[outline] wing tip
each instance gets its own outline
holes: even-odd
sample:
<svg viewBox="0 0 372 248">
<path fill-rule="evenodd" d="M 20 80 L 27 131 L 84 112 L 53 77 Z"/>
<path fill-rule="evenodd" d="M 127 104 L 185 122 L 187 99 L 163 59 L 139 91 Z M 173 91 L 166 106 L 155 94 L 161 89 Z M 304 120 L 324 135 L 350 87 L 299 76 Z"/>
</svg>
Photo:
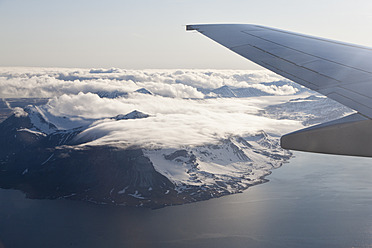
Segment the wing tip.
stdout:
<svg viewBox="0 0 372 248">
<path fill-rule="evenodd" d="M 190 31 L 197 30 L 196 26 L 194 25 L 186 25 L 186 31 Z"/>
</svg>

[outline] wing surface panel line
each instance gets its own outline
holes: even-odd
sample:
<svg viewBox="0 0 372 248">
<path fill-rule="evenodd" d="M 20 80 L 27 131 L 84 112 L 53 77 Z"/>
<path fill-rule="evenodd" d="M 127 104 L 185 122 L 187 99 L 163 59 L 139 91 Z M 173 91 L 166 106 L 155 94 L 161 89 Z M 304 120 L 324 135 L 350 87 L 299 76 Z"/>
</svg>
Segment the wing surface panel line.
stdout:
<svg viewBox="0 0 372 248">
<path fill-rule="evenodd" d="M 308 35 L 301 34 L 299 33 L 282 30 L 268 27 L 256 25 L 253 25 L 256 27 L 269 30 L 290 35 L 292 35 L 305 38 L 321 41 L 335 44 L 340 45 L 346 46 L 354 48 L 363 49 L 370 51 L 372 51 L 372 48 L 367 47 L 365 46 L 342 42 L 334 40 L 321 38 L 319 37 Z M 249 30 L 244 30 L 241 32 L 245 32 Z M 255 31 L 257 30 L 252 30 Z"/>
<path fill-rule="evenodd" d="M 242 31 L 242 32 L 246 34 L 262 40 L 264 40 L 268 42 L 285 48 L 288 49 L 310 56 L 326 61 L 336 64 L 352 69 L 364 72 L 372 75 L 372 72 L 368 71 L 358 68 L 353 67 L 331 60 L 315 55 L 307 53 L 303 51 L 289 47 L 279 43 L 263 38 L 259 36 L 253 35 L 253 34 Z M 245 45 L 238 45 L 240 46 L 230 47 L 233 48 L 243 46 Z M 304 36 L 302 36 L 306 38 L 308 37 Z M 371 50 L 372 52 L 372 49 L 370 49 Z M 340 44 L 342 44 L 341 42 Z M 248 43 L 247 45 L 249 45 Z"/>
<path fill-rule="evenodd" d="M 341 83 L 343 81 L 340 81 L 327 75 L 321 73 L 316 71 L 303 66 L 297 64 L 291 61 L 276 55 L 269 52 L 258 47 L 249 45 L 250 46 L 259 50 L 275 57 L 282 60 L 292 64 L 295 66 L 299 67 L 314 73 L 325 77 L 336 81 Z"/>
</svg>

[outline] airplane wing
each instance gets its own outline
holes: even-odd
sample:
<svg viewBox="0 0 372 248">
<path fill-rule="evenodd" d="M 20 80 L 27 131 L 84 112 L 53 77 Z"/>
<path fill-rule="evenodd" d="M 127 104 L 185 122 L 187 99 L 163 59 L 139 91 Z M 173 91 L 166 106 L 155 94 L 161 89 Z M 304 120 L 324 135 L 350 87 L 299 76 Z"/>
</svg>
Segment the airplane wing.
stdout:
<svg viewBox="0 0 372 248">
<path fill-rule="evenodd" d="M 322 94 L 359 112 L 335 121 L 315 126 L 285 135 L 281 139 L 281 144 L 283 148 L 306 151 L 325 153 L 372 157 L 372 48 L 281 30 L 257 25 L 243 24 L 207 24 L 203 25 L 187 25 L 185 30 L 195 30 L 250 60 L 282 76 Z"/>
</svg>

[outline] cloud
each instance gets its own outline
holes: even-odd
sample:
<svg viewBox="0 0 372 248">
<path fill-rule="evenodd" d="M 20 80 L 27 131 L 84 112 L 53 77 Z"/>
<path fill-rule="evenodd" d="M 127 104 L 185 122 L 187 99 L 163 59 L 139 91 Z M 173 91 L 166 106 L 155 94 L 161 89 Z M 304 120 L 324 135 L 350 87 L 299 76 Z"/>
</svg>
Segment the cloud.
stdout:
<svg viewBox="0 0 372 248">
<path fill-rule="evenodd" d="M 108 99 L 99 97 L 91 93 L 85 94 L 81 93 L 73 96 L 64 95 L 53 99 L 47 104 L 47 111 L 57 116 L 71 115 L 86 118 L 107 118 L 103 120 L 94 121 L 91 126 L 77 137 L 77 142 L 82 142 L 86 145 L 120 144 L 137 145 L 144 147 L 176 147 L 209 143 L 215 143 L 219 140 L 230 135 L 249 135 L 263 129 L 268 132 L 279 135 L 302 126 L 298 121 L 277 120 L 255 115 L 261 106 L 269 104 L 270 99 L 247 98 L 243 99 L 187 99 L 138 94 L 131 95 L 127 98 Z M 147 118 L 132 120 L 122 120 L 118 121 L 108 118 L 119 114 L 125 114 L 137 110 L 151 115 Z"/>
<path fill-rule="evenodd" d="M 153 93 L 162 96 L 176 98 L 204 98 L 204 94 L 199 91 L 195 88 L 187 85 L 181 84 L 167 84 L 159 82 L 148 82 L 142 83 L 137 83 L 140 87 L 145 88 L 149 90 Z"/>
<path fill-rule="evenodd" d="M 156 94 L 167 97 L 180 98 L 203 98 L 204 94 L 200 92 L 200 89 L 215 89 L 225 85 L 239 88 L 260 87 L 274 94 L 286 94 L 284 93 L 293 94 L 290 90 L 285 91 L 285 87 L 275 89 L 275 87 L 263 87 L 261 83 L 273 83 L 277 81 L 283 81 L 283 78 L 273 73 L 266 71 L 244 71 L 222 70 L 124 70 L 115 68 L 107 69 L 71 69 L 49 68 L 0 68 L 0 98 L 23 97 L 44 97 L 48 98 L 65 94 L 77 94 L 80 92 L 87 93 L 108 92 L 130 93 L 140 88 L 145 88 Z"/>
<path fill-rule="evenodd" d="M 297 89 L 289 82 L 272 73 L 264 71 L 172 70 L 141 70 L 99 69 L 19 68 L 0 68 L 0 97 L 46 97 L 51 98 L 47 104 L 40 108 L 50 121 L 62 122 L 55 125 L 61 128 L 76 127 L 80 125 L 89 125 L 88 129 L 78 135 L 77 140 L 89 145 L 118 144 L 138 145 L 148 147 L 174 147 L 214 143 L 231 135 L 249 135 L 261 130 L 279 135 L 302 126 L 298 121 L 274 120 L 267 117 L 257 116 L 257 111 L 277 98 L 205 98 L 203 89 L 213 89 L 226 85 L 233 87 L 255 88 L 274 95 L 294 95 Z M 126 114 L 135 110 L 151 115 L 147 118 L 132 120 L 114 120 L 110 118 L 120 114 Z M 112 98 L 100 97 L 98 92 L 128 92 L 125 97 Z M 144 88 L 154 93 L 154 95 L 144 94 L 134 92 L 140 88 Z M 277 86 L 274 82 L 282 80 Z"/>
<path fill-rule="evenodd" d="M 296 94 L 299 90 L 296 88 L 290 85 L 284 85 L 280 86 L 274 85 L 254 84 L 253 84 L 249 87 L 255 88 L 267 93 L 274 95 L 291 95 Z"/>
<path fill-rule="evenodd" d="M 122 73 L 123 71 L 117 68 L 113 68 L 107 69 L 100 68 L 98 69 L 91 69 L 90 68 L 89 73 Z"/>
<path fill-rule="evenodd" d="M 14 113 L 15 117 L 19 118 L 20 117 L 26 117 L 28 115 L 27 112 L 25 112 L 22 108 L 16 107 L 14 108 L 13 109 L 13 115 Z"/>
</svg>

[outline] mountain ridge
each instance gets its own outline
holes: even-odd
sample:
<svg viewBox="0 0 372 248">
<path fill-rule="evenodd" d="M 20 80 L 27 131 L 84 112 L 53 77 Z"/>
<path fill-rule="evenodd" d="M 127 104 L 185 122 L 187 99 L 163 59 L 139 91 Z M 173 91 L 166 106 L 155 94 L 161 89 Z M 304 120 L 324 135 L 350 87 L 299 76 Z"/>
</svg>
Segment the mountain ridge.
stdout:
<svg viewBox="0 0 372 248">
<path fill-rule="evenodd" d="M 24 115 L 12 115 L 0 124 L 0 138 L 5 142 L 1 142 L 0 165 L 0 186 L 4 188 L 13 188 L 22 190 L 29 198 L 45 198 L 49 199 L 64 198 L 87 201 L 104 204 L 147 207 L 154 208 L 203 200 L 239 192 L 251 186 L 265 181 L 264 176 L 270 174 L 270 170 L 278 167 L 292 155 L 288 152 L 281 151 L 278 157 L 272 156 L 267 147 L 261 146 L 255 141 L 256 147 L 250 144 L 242 137 L 232 136 L 225 139 L 216 144 L 209 144 L 181 149 L 174 148 L 170 149 L 156 148 L 151 150 L 133 146 L 123 147 L 110 145 L 102 146 L 95 146 L 83 145 L 74 138 L 89 126 L 82 126 L 69 129 L 58 129 L 56 125 L 48 121 L 40 108 L 29 106 L 24 109 Z M 116 120 L 130 120 L 148 118 L 147 114 L 135 110 L 125 115 L 113 117 Z M 264 139 L 273 139 L 265 134 Z M 253 162 L 261 168 L 256 168 Z"/>
</svg>

